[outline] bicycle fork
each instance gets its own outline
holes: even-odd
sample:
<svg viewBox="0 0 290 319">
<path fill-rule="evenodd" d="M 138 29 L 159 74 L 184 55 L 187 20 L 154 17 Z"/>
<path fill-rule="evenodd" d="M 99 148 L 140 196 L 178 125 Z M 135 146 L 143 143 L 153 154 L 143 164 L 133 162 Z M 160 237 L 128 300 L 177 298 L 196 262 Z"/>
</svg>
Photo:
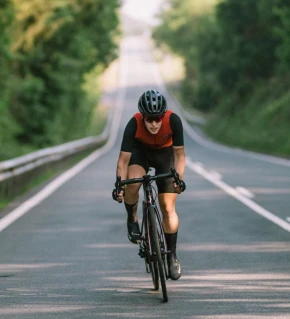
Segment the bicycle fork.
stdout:
<svg viewBox="0 0 290 319">
<path fill-rule="evenodd" d="M 149 265 L 150 262 L 154 261 L 154 254 L 156 255 L 152 249 L 152 247 L 149 234 L 147 233 L 149 221 L 148 210 L 147 212 L 148 206 L 144 200 L 142 204 L 143 212 L 143 216 L 141 230 L 141 240 L 139 244 L 139 252 L 138 254 L 140 257 L 145 259 L 146 272 L 149 273 L 151 272 Z M 159 225 L 158 230 L 158 235 L 161 253 L 162 259 L 164 264 L 165 274 L 167 280 L 169 278 L 168 273 L 167 261 L 166 256 L 170 251 L 167 250 L 167 246 L 165 236 L 162 228 L 162 224 L 161 217 L 159 212 L 155 210 L 156 215 L 157 219 L 157 224 Z"/>
<path fill-rule="evenodd" d="M 166 279 L 168 279 L 169 278 L 167 262 L 167 258 L 166 257 L 169 252 L 170 254 L 170 251 L 168 250 L 166 241 L 164 233 L 162 226 L 162 222 L 161 217 L 159 212 L 156 213 L 157 221 L 157 225 L 158 223 L 160 227 L 158 231 L 158 236 L 160 244 L 161 254 L 164 266 Z"/>
</svg>

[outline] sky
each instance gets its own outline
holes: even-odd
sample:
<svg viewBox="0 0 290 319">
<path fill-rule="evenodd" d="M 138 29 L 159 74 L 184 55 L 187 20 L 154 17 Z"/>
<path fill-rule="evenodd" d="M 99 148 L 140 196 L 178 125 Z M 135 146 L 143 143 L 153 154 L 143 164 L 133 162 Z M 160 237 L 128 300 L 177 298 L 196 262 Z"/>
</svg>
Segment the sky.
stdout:
<svg viewBox="0 0 290 319">
<path fill-rule="evenodd" d="M 161 4 L 165 1 L 163 0 L 126 0 L 124 6 L 123 4 L 122 10 L 125 14 L 129 16 L 139 20 L 144 21 L 150 24 L 156 24 L 156 19 L 154 19 L 154 15 L 159 11 Z"/>
</svg>

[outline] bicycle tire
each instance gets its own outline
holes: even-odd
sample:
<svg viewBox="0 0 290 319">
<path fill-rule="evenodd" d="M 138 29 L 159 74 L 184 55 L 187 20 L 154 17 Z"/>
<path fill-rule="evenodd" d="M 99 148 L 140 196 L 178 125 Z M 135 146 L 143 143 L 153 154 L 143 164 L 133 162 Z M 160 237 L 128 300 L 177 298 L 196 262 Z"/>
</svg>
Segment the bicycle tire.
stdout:
<svg viewBox="0 0 290 319">
<path fill-rule="evenodd" d="M 164 265 L 161 254 L 160 244 L 157 231 L 155 208 L 151 205 L 148 209 L 149 218 L 150 222 L 150 235 L 153 253 L 155 254 L 158 267 L 158 271 L 160 279 L 162 290 L 163 298 L 164 302 L 168 302 L 168 297 L 166 285 L 166 277 L 165 272 Z"/>
<path fill-rule="evenodd" d="M 149 265 L 150 270 L 152 278 L 153 286 L 154 286 L 154 290 L 159 290 L 159 278 L 158 267 L 158 263 L 154 261 L 151 261 Z"/>
<path fill-rule="evenodd" d="M 146 270 L 148 266 L 149 267 L 149 271 L 151 275 L 153 284 L 154 290 L 159 290 L 159 279 L 158 266 L 157 262 L 152 260 L 152 258 L 150 258 L 150 253 L 148 248 L 147 250 L 146 255 L 147 257 L 145 258 Z M 149 217 L 147 214 L 147 209 L 148 207 L 145 201 L 142 202 L 143 216 L 146 216 L 146 220 L 144 221 L 145 225 L 144 230 L 144 236 L 147 237 L 148 244 L 152 239 L 147 235 L 150 234 L 148 231 L 148 230 L 150 222 Z"/>
</svg>

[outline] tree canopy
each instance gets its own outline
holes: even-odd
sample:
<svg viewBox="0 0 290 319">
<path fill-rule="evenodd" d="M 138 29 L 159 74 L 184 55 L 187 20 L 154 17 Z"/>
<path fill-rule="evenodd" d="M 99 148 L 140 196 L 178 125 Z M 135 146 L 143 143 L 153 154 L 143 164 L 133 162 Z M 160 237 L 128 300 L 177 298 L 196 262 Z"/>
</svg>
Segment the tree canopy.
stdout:
<svg viewBox="0 0 290 319">
<path fill-rule="evenodd" d="M 162 13 L 163 23 L 154 31 L 154 36 L 158 43 L 164 43 L 173 51 L 183 57 L 186 71 L 186 75 L 183 85 L 183 95 L 190 99 L 193 107 L 206 111 L 221 110 L 233 115 L 236 111 L 251 95 L 256 87 L 283 73 L 288 73 L 290 58 L 290 2 L 286 0 L 273 0 L 269 1 L 261 0 L 224 0 L 220 1 L 186 0 L 182 1 L 170 0 L 170 7 Z"/>
<path fill-rule="evenodd" d="M 6 0 L 1 2 L 0 11 L 0 27 L 2 35 L 0 42 L 0 70 L 1 74 L 0 87 L 6 98 L 0 102 L 0 112 L 7 114 L 3 117 L 14 130 L 10 132 L 0 130 L 0 143 L 5 143 L 5 136 L 11 136 L 18 143 L 29 145 L 38 148 L 85 136 L 90 123 L 91 115 L 94 105 L 88 105 L 85 94 L 82 88 L 86 74 L 94 69 L 103 70 L 112 60 L 116 58 L 118 45 L 116 41 L 119 31 L 119 20 L 118 16 L 119 0 L 104 1 L 100 0 L 52 0 L 48 1 L 32 0 Z M 7 146 L 4 150 L 9 153 Z"/>
</svg>

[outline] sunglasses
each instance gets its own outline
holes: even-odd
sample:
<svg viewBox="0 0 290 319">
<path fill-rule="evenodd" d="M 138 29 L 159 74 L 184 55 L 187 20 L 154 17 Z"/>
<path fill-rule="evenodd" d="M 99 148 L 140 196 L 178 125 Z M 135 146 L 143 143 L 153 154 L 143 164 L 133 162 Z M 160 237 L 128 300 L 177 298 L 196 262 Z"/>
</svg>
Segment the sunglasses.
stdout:
<svg viewBox="0 0 290 319">
<path fill-rule="evenodd" d="M 145 116 L 144 118 L 146 122 L 150 123 L 154 122 L 154 121 L 158 123 L 161 122 L 164 117 L 164 115 L 160 116 Z"/>
</svg>

